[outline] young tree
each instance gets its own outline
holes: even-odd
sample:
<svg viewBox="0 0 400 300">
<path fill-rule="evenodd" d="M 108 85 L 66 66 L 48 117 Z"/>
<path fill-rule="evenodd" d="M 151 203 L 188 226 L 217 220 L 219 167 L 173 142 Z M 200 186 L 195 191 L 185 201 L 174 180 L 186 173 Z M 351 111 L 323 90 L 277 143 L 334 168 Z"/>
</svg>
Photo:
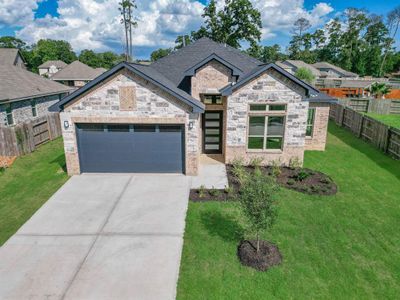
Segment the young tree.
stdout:
<svg viewBox="0 0 400 300">
<path fill-rule="evenodd" d="M 365 89 L 368 92 L 376 98 L 381 99 L 387 94 L 390 93 L 390 89 L 385 83 L 379 82 L 375 82 L 377 83 L 373 83 L 369 88 Z"/>
<path fill-rule="evenodd" d="M 239 206 L 248 223 L 250 231 L 256 235 L 257 244 L 256 249 L 258 254 L 260 249 L 260 235 L 261 231 L 270 229 L 273 226 L 277 216 L 277 203 L 276 194 L 279 188 L 276 182 L 272 177 L 264 175 L 259 169 L 256 169 L 253 175 L 245 183 L 241 188 L 241 191 L 239 199 Z"/>
<path fill-rule="evenodd" d="M 137 22 L 135 20 L 133 16 L 133 10 L 137 8 L 136 1 L 134 0 L 122 0 L 119 4 L 119 9 L 121 13 L 122 17 L 121 22 L 124 26 L 125 34 L 125 55 L 126 61 L 131 61 L 133 60 L 132 37 L 132 27 L 136 27 L 137 26 Z"/>
<path fill-rule="evenodd" d="M 192 38 L 195 40 L 204 37 L 210 38 L 217 42 L 224 43 L 236 48 L 240 48 L 240 41 L 247 41 L 250 43 L 255 43 L 259 41 L 261 37 L 261 31 L 262 25 L 260 12 L 254 8 L 250 0 L 225 0 L 225 4 L 222 10 L 218 10 L 216 4 L 216 0 L 211 0 L 209 4 L 205 7 L 203 15 L 205 25 L 201 27 L 198 31 L 192 33 Z"/>
<path fill-rule="evenodd" d="M 311 70 L 307 68 L 303 67 L 299 67 L 301 68 L 298 68 L 295 74 L 296 77 L 310 84 L 314 82 L 315 78 L 315 77 Z"/>
</svg>

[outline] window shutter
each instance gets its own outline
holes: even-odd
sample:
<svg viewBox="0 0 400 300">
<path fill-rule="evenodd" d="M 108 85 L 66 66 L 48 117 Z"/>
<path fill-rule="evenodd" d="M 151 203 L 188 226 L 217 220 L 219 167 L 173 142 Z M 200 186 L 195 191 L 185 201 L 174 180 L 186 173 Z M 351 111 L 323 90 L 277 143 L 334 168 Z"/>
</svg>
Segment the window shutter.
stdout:
<svg viewBox="0 0 400 300">
<path fill-rule="evenodd" d="M 125 111 L 130 111 L 136 109 L 136 94 L 135 87 L 131 86 L 122 86 L 120 87 L 119 88 L 120 110 Z"/>
</svg>

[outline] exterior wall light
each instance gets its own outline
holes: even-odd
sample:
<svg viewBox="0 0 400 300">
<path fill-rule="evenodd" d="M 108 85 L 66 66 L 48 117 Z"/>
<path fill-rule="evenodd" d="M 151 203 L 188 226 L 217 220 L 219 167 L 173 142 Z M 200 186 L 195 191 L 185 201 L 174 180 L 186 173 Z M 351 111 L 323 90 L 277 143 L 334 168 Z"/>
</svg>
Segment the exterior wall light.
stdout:
<svg viewBox="0 0 400 300">
<path fill-rule="evenodd" d="M 194 123 L 195 122 L 191 121 L 189 122 L 189 126 L 188 126 L 190 130 L 193 129 L 194 125 Z"/>
<path fill-rule="evenodd" d="M 64 122 L 64 128 L 66 129 L 70 128 L 68 127 L 70 126 L 68 121 L 66 119 Z"/>
</svg>

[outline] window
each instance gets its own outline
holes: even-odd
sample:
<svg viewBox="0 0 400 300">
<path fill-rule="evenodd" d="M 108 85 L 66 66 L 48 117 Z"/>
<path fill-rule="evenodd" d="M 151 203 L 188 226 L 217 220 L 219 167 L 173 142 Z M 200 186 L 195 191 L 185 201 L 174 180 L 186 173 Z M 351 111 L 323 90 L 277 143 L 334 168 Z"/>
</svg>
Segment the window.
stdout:
<svg viewBox="0 0 400 300">
<path fill-rule="evenodd" d="M 306 130 L 306 136 L 308 137 L 312 137 L 313 133 L 314 124 L 315 116 L 315 108 L 310 108 L 308 111 L 308 116 Z"/>
<path fill-rule="evenodd" d="M 13 117 L 11 104 L 7 104 L 5 105 L 6 119 L 6 125 L 12 125 L 14 124 L 14 120 Z"/>
<path fill-rule="evenodd" d="M 222 104 L 222 96 L 220 95 L 203 95 L 203 102 L 206 104 Z"/>
<path fill-rule="evenodd" d="M 281 150 L 283 145 L 284 128 L 285 116 L 271 116 L 267 115 L 265 116 L 249 116 L 249 124 L 248 145 L 248 149 L 255 150 L 277 150 L 277 149 Z"/>
<path fill-rule="evenodd" d="M 286 111 L 286 105 L 282 104 L 251 104 L 250 107 L 250 111 L 255 111 L 253 112 L 260 111 L 272 111 L 277 112 L 282 111 L 282 112 Z"/>
<path fill-rule="evenodd" d="M 128 132 L 130 131 L 130 127 L 129 125 L 119 124 L 110 124 L 107 126 L 108 132 Z"/>
<path fill-rule="evenodd" d="M 156 132 L 156 126 L 152 125 L 134 125 L 134 132 Z"/>
<path fill-rule="evenodd" d="M 32 116 L 35 117 L 37 116 L 37 106 L 36 108 L 37 103 L 36 100 L 32 100 L 31 102 Z"/>
</svg>

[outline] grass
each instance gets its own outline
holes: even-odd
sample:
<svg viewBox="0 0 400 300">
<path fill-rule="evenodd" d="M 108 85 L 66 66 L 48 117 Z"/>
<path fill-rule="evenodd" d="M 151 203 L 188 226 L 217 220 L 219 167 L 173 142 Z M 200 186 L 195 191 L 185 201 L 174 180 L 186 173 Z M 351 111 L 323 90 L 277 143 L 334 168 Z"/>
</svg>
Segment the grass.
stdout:
<svg viewBox="0 0 400 300">
<path fill-rule="evenodd" d="M 0 246 L 22 226 L 50 197 L 55 192 L 65 183 L 68 178 L 64 170 L 65 166 L 65 161 L 61 137 L 42 146 L 32 153 L 18 158 L 11 167 L 0 173 Z"/>
<path fill-rule="evenodd" d="M 400 129 L 400 115 L 384 115 L 372 113 L 369 113 L 365 114 L 384 123 L 390 126 Z"/>
<path fill-rule="evenodd" d="M 329 174 L 338 185 L 340 191 L 334 196 L 312 196 L 285 189 L 280 192 L 280 209 L 277 223 L 271 231 L 264 233 L 263 238 L 277 244 L 283 256 L 283 264 L 266 272 L 259 272 L 241 265 L 236 256 L 237 246 L 244 233 L 239 212 L 233 203 L 206 202 L 189 204 L 178 288 L 177 299 L 396 299 L 400 293 L 400 197 L 400 162 L 393 160 L 336 125 L 330 124 L 327 148 L 325 152 L 310 151 L 305 154 L 305 166 Z"/>
</svg>

